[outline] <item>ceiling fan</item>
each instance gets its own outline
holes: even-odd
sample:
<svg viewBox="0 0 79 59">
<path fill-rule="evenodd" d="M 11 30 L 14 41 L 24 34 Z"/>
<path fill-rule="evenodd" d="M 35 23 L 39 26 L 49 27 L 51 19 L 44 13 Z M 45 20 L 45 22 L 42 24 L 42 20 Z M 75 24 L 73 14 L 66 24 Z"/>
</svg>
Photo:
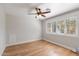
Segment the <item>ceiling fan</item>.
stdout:
<svg viewBox="0 0 79 59">
<path fill-rule="evenodd" d="M 47 17 L 44 15 L 51 12 L 50 9 L 47 8 L 46 11 L 43 11 L 39 8 L 35 8 L 36 13 L 30 13 L 32 16 L 32 14 L 36 14 L 36 17 L 35 18 L 37 18 L 37 16 L 41 15 L 43 17 Z"/>
</svg>

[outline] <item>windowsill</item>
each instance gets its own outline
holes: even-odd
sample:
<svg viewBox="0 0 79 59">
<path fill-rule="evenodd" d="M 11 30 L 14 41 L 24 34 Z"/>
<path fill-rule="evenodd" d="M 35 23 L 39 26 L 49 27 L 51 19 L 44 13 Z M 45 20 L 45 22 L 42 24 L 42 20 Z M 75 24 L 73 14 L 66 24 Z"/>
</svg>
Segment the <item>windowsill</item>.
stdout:
<svg viewBox="0 0 79 59">
<path fill-rule="evenodd" d="M 77 34 L 75 35 L 66 34 L 60 33 L 62 34 L 58 33 L 48 33 L 46 34 L 53 35 L 57 35 L 64 36 L 71 37 L 75 37 L 79 38 Z"/>
</svg>

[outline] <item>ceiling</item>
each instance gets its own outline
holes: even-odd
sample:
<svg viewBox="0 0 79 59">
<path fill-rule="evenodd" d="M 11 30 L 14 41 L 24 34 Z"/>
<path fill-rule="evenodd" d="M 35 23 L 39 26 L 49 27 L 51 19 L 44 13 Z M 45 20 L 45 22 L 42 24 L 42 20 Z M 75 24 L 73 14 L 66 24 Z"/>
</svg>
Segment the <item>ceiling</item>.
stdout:
<svg viewBox="0 0 79 59">
<path fill-rule="evenodd" d="M 1 5 L 2 5 L 6 7 L 17 7 L 26 8 L 30 8 L 28 9 L 33 8 L 38 6 L 43 3 L 4 3 L 0 4 Z"/>
<path fill-rule="evenodd" d="M 56 16 L 57 15 L 61 15 L 59 14 L 65 13 L 70 11 L 75 10 L 79 8 L 79 3 L 49 3 L 41 5 L 38 7 L 44 10 L 47 8 L 51 9 L 51 13 L 45 15 L 47 16 L 44 18 L 45 17 L 40 17 L 38 18 L 44 19 Z"/>
<path fill-rule="evenodd" d="M 60 14 L 79 8 L 79 4 L 78 3 L 5 3 L 5 4 L 0 4 L 0 5 L 2 5 L 7 8 L 6 9 L 8 9 L 8 7 L 11 7 L 8 12 L 10 11 L 11 8 L 11 12 L 12 12 L 12 9 L 13 7 L 16 7 L 16 8 L 19 7 L 19 8 L 24 8 L 30 10 L 30 11 L 28 11 L 29 13 L 30 11 L 34 10 L 35 7 L 38 7 L 41 8 L 44 11 L 47 8 L 51 9 L 51 13 L 48 14 L 46 14 L 46 17 L 45 18 L 44 17 L 42 17 L 41 16 L 39 17 L 40 19 L 46 19 L 46 18 L 53 17 Z M 15 11 L 16 11 L 16 10 Z M 27 12 L 27 11 L 26 11 Z"/>
</svg>

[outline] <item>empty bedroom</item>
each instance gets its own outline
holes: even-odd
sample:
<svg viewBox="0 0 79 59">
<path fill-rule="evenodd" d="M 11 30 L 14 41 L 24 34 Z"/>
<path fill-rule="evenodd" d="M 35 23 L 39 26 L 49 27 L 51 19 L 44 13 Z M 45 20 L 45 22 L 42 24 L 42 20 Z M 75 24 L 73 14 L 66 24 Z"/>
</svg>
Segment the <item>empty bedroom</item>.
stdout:
<svg viewBox="0 0 79 59">
<path fill-rule="evenodd" d="M 0 3 L 0 55 L 3 56 L 78 56 L 79 54 L 79 3 Z"/>
</svg>

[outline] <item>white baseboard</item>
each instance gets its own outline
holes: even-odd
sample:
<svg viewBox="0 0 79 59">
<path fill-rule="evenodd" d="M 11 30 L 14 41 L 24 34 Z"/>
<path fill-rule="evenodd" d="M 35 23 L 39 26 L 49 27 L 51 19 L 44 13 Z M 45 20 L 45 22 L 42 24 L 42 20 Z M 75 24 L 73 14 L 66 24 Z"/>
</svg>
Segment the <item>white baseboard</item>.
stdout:
<svg viewBox="0 0 79 59">
<path fill-rule="evenodd" d="M 32 40 L 24 41 L 25 42 L 20 42 L 9 44 L 6 45 L 9 46 L 20 44 L 27 43 L 39 40 L 45 40 L 51 43 L 53 43 L 57 45 L 59 45 L 63 47 L 71 50 L 75 52 L 76 52 L 75 48 L 72 48 L 62 44 L 54 42 L 50 40 L 44 39 L 35 39 L 37 40 L 33 39 Z"/>
<path fill-rule="evenodd" d="M 40 40 L 42 39 L 31 39 L 33 40 L 28 40 L 27 42 L 27 40 L 23 42 L 19 42 L 8 44 L 7 43 L 7 47 L 10 46 L 20 44 L 27 43 Z"/>
<path fill-rule="evenodd" d="M 53 43 L 57 45 L 59 45 L 63 47 L 73 51 L 76 52 L 76 50 L 75 49 L 62 44 L 51 41 L 52 40 L 42 39 L 47 41 L 49 41 L 47 42 Z"/>
<path fill-rule="evenodd" d="M 2 53 L 1 51 L 0 56 L 2 56 L 4 51 L 6 47 L 6 46 L 2 49 Z"/>
</svg>

